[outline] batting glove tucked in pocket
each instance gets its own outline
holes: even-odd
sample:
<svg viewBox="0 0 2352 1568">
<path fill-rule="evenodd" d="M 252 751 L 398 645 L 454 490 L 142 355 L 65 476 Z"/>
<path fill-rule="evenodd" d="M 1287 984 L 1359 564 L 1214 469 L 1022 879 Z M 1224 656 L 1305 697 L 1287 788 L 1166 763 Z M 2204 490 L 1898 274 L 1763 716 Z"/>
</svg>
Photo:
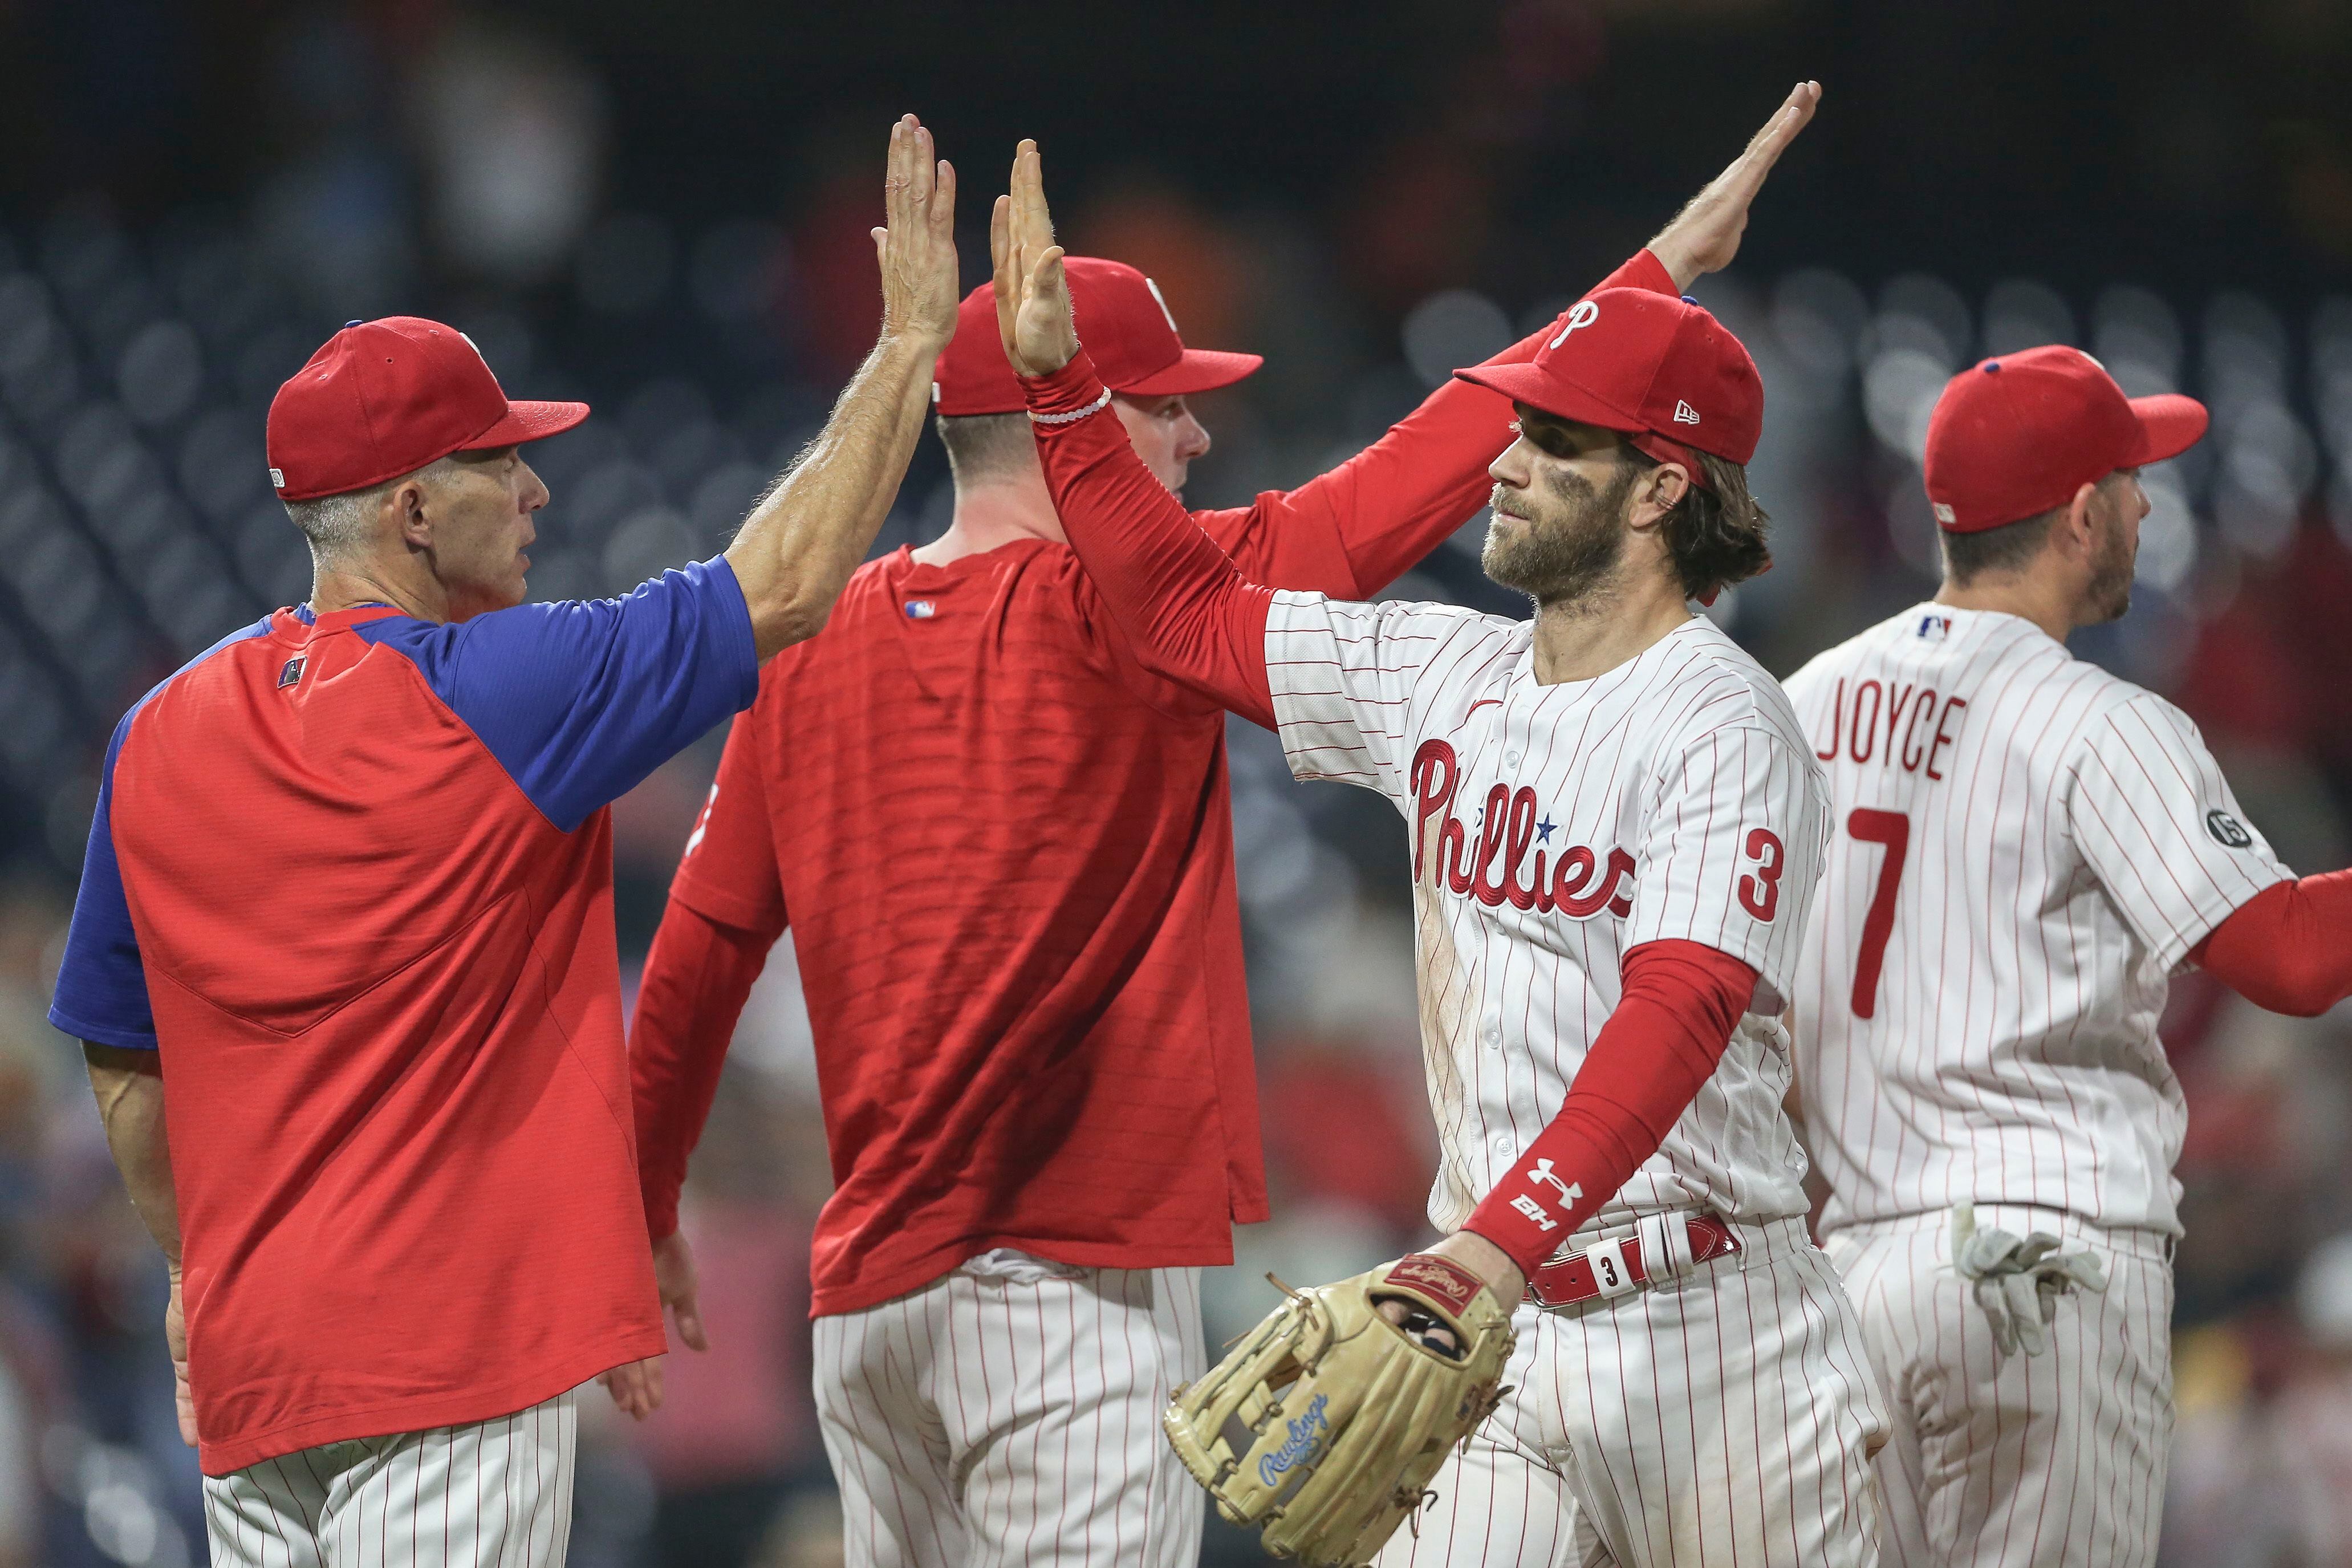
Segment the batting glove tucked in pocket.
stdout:
<svg viewBox="0 0 2352 1568">
<path fill-rule="evenodd" d="M 2092 1251 L 2060 1252 L 2060 1237 L 2038 1230 L 2022 1238 L 1998 1227 L 1978 1229 L 1972 1205 L 1961 1203 L 1953 1208 L 1952 1249 L 1955 1271 L 1970 1283 L 1976 1300 L 1988 1318 L 1997 1347 L 2005 1355 L 2022 1350 L 2029 1356 L 2042 1353 L 2048 1347 L 2047 1326 L 2054 1321 L 2058 1299 L 2078 1287 L 2103 1293 L 2108 1285 L 2100 1260 Z"/>
</svg>

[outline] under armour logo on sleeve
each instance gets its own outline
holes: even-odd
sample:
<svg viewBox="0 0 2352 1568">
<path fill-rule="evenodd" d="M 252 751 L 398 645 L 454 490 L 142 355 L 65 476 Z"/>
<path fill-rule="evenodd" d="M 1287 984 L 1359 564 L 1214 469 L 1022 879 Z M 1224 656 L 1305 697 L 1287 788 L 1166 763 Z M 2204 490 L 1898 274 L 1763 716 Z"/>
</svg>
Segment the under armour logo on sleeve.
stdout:
<svg viewBox="0 0 2352 1568">
<path fill-rule="evenodd" d="M 1528 1173 L 1530 1183 L 1547 1183 L 1560 1194 L 1561 1202 L 1572 1205 L 1581 1197 L 1580 1184 L 1567 1183 L 1554 1172 L 1552 1159 L 1542 1158 L 1538 1160 Z"/>
</svg>

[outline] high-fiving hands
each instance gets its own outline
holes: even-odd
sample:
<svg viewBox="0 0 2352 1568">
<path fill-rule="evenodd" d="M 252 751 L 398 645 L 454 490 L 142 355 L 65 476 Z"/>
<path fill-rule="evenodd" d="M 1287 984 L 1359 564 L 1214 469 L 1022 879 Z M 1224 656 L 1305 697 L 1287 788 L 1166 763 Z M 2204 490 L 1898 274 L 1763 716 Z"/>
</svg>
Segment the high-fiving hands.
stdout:
<svg viewBox="0 0 2352 1568">
<path fill-rule="evenodd" d="M 1039 376 L 1063 368 L 1078 350 L 1061 247 L 1055 243 L 1053 224 L 1043 189 L 1041 158 L 1034 141 L 1021 141 L 1012 170 L 1010 195 L 997 198 L 992 216 L 991 237 L 994 294 L 999 328 L 1008 360 L 1018 374 Z"/>
<path fill-rule="evenodd" d="M 1678 288 L 1688 288 L 1697 278 L 1727 266 L 1736 256 L 1748 219 L 1749 207 L 1777 160 L 1813 116 L 1822 93 L 1819 82 L 1800 82 L 1736 160 L 1690 200 L 1649 247 L 1674 278 Z"/>
<path fill-rule="evenodd" d="M 892 127 L 886 174 L 886 226 L 871 230 L 877 247 L 884 301 L 883 336 L 911 336 L 944 345 L 953 336 L 961 296 L 953 229 L 956 181 L 951 163 L 935 158 L 932 135 L 912 113 L 901 117 Z"/>
</svg>

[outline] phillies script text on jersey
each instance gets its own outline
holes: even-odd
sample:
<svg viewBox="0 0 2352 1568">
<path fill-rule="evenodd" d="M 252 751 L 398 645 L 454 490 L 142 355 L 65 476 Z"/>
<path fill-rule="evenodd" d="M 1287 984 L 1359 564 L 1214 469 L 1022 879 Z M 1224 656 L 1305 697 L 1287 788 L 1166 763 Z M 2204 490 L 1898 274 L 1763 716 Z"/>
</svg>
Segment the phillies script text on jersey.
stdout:
<svg viewBox="0 0 2352 1568">
<path fill-rule="evenodd" d="M 1454 808 L 1461 771 L 1452 744 L 1434 739 L 1424 742 L 1414 753 L 1411 776 L 1414 798 L 1414 876 L 1422 878 L 1431 817 L 1444 814 L 1436 842 L 1449 889 L 1497 909 L 1507 900 L 1517 909 L 1565 912 L 1571 920 L 1588 920 L 1605 909 L 1620 919 L 1632 915 L 1631 883 L 1638 866 L 1632 855 L 1613 847 L 1607 851 L 1605 871 L 1593 880 L 1601 858 L 1590 846 L 1563 845 L 1547 877 L 1547 849 L 1535 847 L 1530 877 L 1519 879 L 1531 846 L 1555 830 L 1548 816 L 1542 820 L 1534 789 L 1492 784 L 1479 816 L 1479 839 L 1474 863 L 1465 863 L 1469 836 Z"/>
<path fill-rule="evenodd" d="M 1267 672 L 1285 750 L 1297 777 L 1360 784 L 1390 798 L 1413 835 L 1417 973 L 1424 1067 L 1442 1149 L 1429 1214 L 1439 1230 L 1457 1228 L 1557 1113 L 1594 1037 L 1620 999 L 1623 953 L 1648 941 L 1699 941 L 1748 963 L 1759 974 L 1755 1013 L 1663 1145 L 1594 1215 L 1596 1225 L 1623 1224 L 1640 1214 L 1704 1205 L 1750 1222 L 1803 1215 L 1802 1156 L 1780 1105 L 1790 1082 L 1784 1039 L 1767 1020 L 1790 991 L 1828 826 L 1825 793 L 1803 731 L 1771 679 L 1710 623 L 1696 618 L 1625 664 L 1593 679 L 1544 685 L 1533 675 L 1530 626 L 1442 605 L 1353 604 L 1288 592 L 1276 595 L 1266 628 Z"/>
<path fill-rule="evenodd" d="M 1705 1206 L 1734 1222 L 1748 1252 L 1662 1293 L 1633 1292 L 1571 1317 L 1522 1309 L 1503 1405 L 1433 1480 L 1438 1506 L 1384 1548 L 1381 1568 L 1445 1563 L 1529 1563 L 1580 1560 L 1781 1562 L 1853 1565 L 1866 1560 L 1867 1458 L 1885 1427 L 1852 1310 L 1804 1231 L 1803 1157 L 1781 1106 L 1790 1083 L 1787 1032 L 1774 1018 L 1790 991 L 1829 827 L 1827 791 L 1803 731 L 1778 685 L 1712 623 L 1696 617 L 1622 665 L 1589 679 L 1543 683 L 1534 674 L 1531 626 L 1440 605 L 1343 604 L 1288 592 L 1275 595 L 1265 631 L 1268 685 L 1294 774 L 1373 787 L 1396 805 L 1413 836 L 1415 941 L 1424 1067 L 1443 1153 L 1428 1211 L 1437 1229 L 1454 1230 L 1517 1164 L 1558 1111 L 1622 993 L 1624 955 L 1653 941 L 1701 942 L 1758 973 L 1752 1005 L 1686 1111 L 1571 1246 L 1600 1243 L 1599 1231 Z M 1557 1168 L 1531 1162 L 1528 1218 L 1567 1228 L 1549 1205 L 1579 1201 Z M 1737 1463 L 1749 1480 L 1697 1486 Z"/>
</svg>

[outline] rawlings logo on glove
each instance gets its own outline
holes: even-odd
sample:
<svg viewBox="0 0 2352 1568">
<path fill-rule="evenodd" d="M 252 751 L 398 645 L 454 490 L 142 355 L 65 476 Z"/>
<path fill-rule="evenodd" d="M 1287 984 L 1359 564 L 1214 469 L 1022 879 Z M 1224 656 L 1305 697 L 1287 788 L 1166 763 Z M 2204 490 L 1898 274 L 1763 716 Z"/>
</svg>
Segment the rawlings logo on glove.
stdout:
<svg viewBox="0 0 2352 1568">
<path fill-rule="evenodd" d="M 1227 1520 L 1261 1526 L 1267 1551 L 1314 1564 L 1362 1565 L 1425 1500 L 1428 1483 L 1446 1457 L 1500 1403 L 1500 1376 L 1515 1344 L 1508 1311 L 1476 1278 L 1443 1257 L 1416 1255 L 1313 1291 L 1286 1291 L 1287 1300 L 1201 1380 L 1179 1390 L 1162 1422 L 1171 1446 Z M 1392 1322 L 1380 1309 L 1385 1300 L 1402 1304 L 1404 1322 Z"/>
<path fill-rule="evenodd" d="M 1328 1395 L 1318 1394 L 1302 1417 L 1289 1424 L 1289 1438 L 1283 1447 L 1261 1459 L 1258 1466 L 1261 1481 L 1268 1487 L 1276 1485 L 1276 1478 L 1307 1457 L 1314 1449 L 1328 1427 L 1324 1414 L 1328 1403 Z"/>
</svg>

